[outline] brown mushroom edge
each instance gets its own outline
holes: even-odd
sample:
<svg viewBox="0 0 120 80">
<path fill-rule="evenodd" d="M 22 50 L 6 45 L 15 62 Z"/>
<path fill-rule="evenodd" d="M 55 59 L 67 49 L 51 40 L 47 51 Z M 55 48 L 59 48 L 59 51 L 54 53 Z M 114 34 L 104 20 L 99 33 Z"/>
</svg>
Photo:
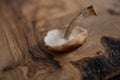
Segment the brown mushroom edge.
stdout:
<svg viewBox="0 0 120 80">
<path fill-rule="evenodd" d="M 53 46 L 47 45 L 45 42 L 45 45 L 46 49 L 47 49 L 52 52 L 57 53 L 63 53 L 72 51 L 79 47 L 87 40 L 88 34 L 87 30 L 83 28 L 79 27 L 74 27 L 80 31 L 80 32 L 76 37 L 75 39 L 71 40 L 68 42 L 64 44 L 57 46 Z M 65 29 L 65 28 L 64 27 L 64 29 Z"/>
</svg>

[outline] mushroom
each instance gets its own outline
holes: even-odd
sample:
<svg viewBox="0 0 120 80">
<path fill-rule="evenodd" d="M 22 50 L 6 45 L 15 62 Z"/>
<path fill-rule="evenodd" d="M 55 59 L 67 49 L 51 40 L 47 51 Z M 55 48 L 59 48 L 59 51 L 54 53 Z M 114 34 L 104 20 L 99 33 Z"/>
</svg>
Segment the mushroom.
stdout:
<svg viewBox="0 0 120 80">
<path fill-rule="evenodd" d="M 55 29 L 48 31 L 48 32 L 44 39 L 45 45 L 47 49 L 53 52 L 66 52 L 71 51 L 82 45 L 86 40 L 88 36 L 88 34 L 87 29 L 81 28 L 83 27 L 78 26 L 78 23 L 85 18 L 91 15 L 96 15 L 95 10 L 94 12 L 93 6 L 90 6 L 86 8 L 79 12 L 79 13 L 71 22 L 68 26 L 69 27 L 65 27 L 62 29 Z"/>
</svg>

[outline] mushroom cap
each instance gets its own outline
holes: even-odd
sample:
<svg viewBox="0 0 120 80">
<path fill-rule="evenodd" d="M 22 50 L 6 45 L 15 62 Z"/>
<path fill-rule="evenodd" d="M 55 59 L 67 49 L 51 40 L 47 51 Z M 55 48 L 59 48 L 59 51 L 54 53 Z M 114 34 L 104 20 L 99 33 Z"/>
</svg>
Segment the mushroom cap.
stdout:
<svg viewBox="0 0 120 80">
<path fill-rule="evenodd" d="M 48 32 L 44 39 L 45 45 L 48 50 L 57 53 L 55 52 L 59 53 L 64 52 L 68 52 L 73 50 L 82 45 L 86 40 L 88 36 L 88 34 L 87 30 L 81 27 L 77 26 L 72 30 L 72 31 L 68 39 L 67 40 L 63 38 L 66 28 L 66 27 L 63 29 L 56 29 L 48 31 Z"/>
</svg>

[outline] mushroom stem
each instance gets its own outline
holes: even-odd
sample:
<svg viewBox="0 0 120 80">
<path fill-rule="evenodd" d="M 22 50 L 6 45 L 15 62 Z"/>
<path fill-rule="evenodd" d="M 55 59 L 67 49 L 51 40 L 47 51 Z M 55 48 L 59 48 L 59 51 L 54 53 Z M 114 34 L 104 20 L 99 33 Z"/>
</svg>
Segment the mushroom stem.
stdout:
<svg viewBox="0 0 120 80">
<path fill-rule="evenodd" d="M 63 37 L 64 39 L 68 39 L 74 27 L 74 26 L 78 25 L 79 22 L 87 17 L 91 15 L 96 15 L 96 13 L 92 5 L 88 7 L 79 12 L 73 19 L 68 26 L 65 32 Z"/>
</svg>

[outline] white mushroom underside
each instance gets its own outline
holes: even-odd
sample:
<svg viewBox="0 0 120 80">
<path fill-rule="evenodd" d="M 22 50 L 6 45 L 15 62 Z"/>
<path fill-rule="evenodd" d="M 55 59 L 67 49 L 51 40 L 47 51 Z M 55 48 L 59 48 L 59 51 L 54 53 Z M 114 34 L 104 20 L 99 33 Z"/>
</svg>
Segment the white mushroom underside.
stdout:
<svg viewBox="0 0 120 80">
<path fill-rule="evenodd" d="M 74 28 L 68 40 L 67 40 L 63 38 L 65 30 L 61 30 L 55 29 L 48 32 L 46 38 L 45 36 L 44 40 L 46 44 L 46 45 L 51 46 L 59 46 L 69 42 L 70 41 L 76 38 L 77 35 L 80 34 L 80 30 L 76 28 Z M 81 29 L 81 31 L 82 31 L 82 30 Z"/>
</svg>

